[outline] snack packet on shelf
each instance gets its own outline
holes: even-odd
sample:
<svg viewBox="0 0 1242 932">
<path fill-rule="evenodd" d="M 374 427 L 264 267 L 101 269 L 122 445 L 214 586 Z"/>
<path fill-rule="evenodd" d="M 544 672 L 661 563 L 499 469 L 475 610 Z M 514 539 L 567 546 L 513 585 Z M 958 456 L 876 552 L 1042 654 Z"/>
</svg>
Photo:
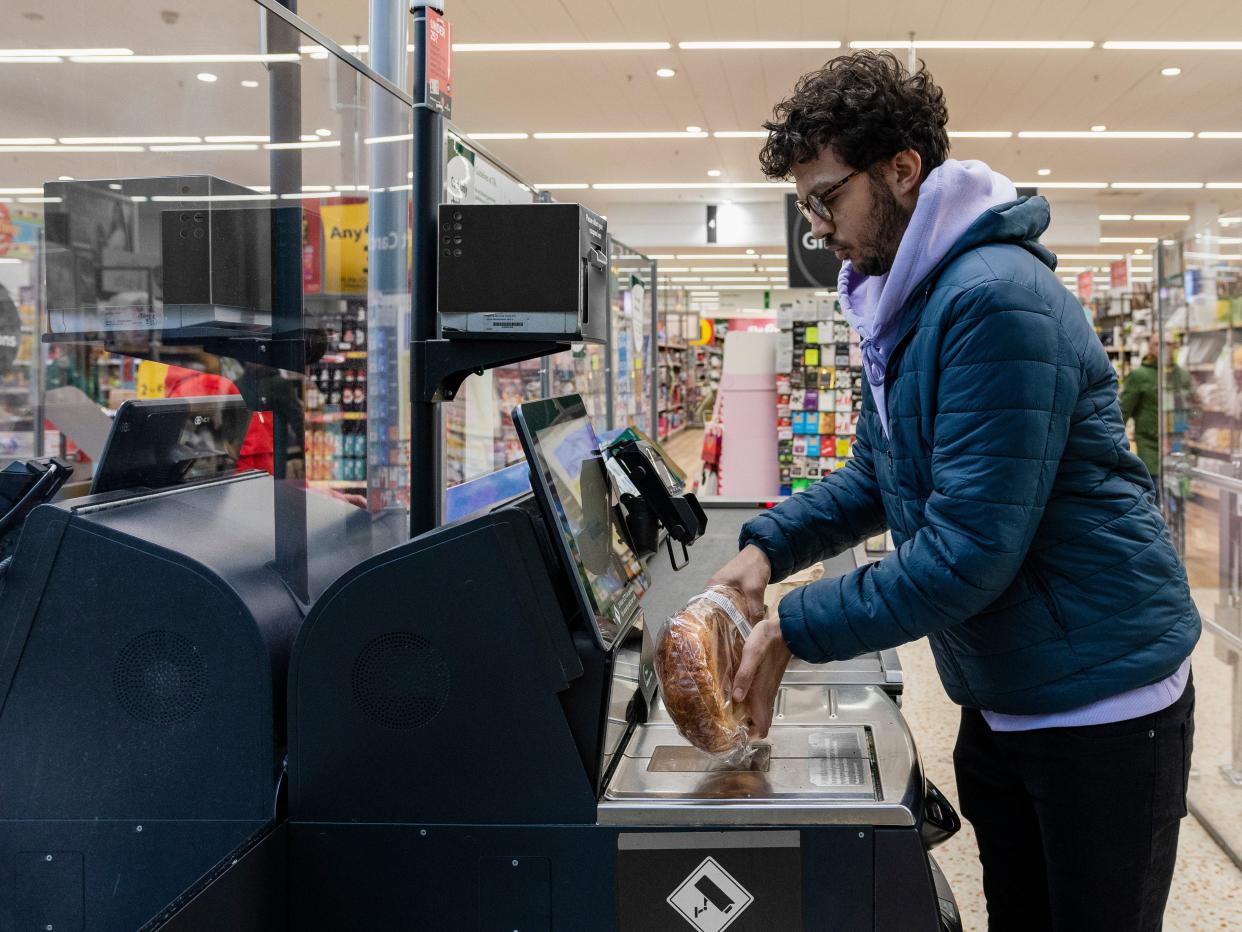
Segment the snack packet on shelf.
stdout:
<svg viewBox="0 0 1242 932">
<path fill-rule="evenodd" d="M 714 586 L 689 601 L 685 608 L 669 619 L 660 636 L 656 651 L 655 666 L 665 704 L 680 734 L 697 748 L 723 763 L 740 764 L 752 753 L 747 727 L 731 700 L 734 676 L 740 664 L 745 637 L 750 633 L 745 596 L 733 587 Z"/>
</svg>

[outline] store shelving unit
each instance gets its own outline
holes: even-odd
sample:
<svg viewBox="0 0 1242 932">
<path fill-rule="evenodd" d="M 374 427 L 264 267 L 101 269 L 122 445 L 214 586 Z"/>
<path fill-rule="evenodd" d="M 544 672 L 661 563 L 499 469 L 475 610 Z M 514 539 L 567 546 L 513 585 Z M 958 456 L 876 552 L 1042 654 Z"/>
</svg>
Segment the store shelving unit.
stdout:
<svg viewBox="0 0 1242 932">
<path fill-rule="evenodd" d="M 781 307 L 778 314 L 781 335 L 777 357 L 777 400 L 778 450 L 781 494 L 787 495 L 802 491 L 828 473 L 845 466 L 852 453 L 862 401 L 863 379 L 857 333 L 850 328 L 835 299 L 809 297 Z"/>
<path fill-rule="evenodd" d="M 1138 366 L 1147 352 L 1148 342 L 1154 327 L 1152 292 L 1150 288 L 1139 286 L 1130 291 L 1105 294 L 1093 299 L 1090 305 L 1096 330 L 1121 382 Z"/>
<path fill-rule="evenodd" d="M 710 416 L 710 411 L 704 409 L 706 401 L 714 396 L 718 390 L 722 370 L 723 352 L 723 339 L 716 339 L 715 326 L 712 326 L 713 338 L 709 343 L 691 345 L 691 372 L 688 397 L 689 425 L 695 427 L 702 427 Z"/>
<path fill-rule="evenodd" d="M 688 390 L 693 366 L 690 360 L 690 348 L 685 343 L 662 341 L 658 345 L 657 365 L 658 381 L 658 431 L 660 440 L 664 440 L 686 427 L 689 422 Z"/>
<path fill-rule="evenodd" d="M 306 295 L 307 311 L 315 325 L 323 329 L 328 345 L 322 358 L 310 366 L 305 389 L 305 473 L 309 485 L 318 488 L 365 492 L 367 485 L 367 312 L 365 295 Z"/>
</svg>

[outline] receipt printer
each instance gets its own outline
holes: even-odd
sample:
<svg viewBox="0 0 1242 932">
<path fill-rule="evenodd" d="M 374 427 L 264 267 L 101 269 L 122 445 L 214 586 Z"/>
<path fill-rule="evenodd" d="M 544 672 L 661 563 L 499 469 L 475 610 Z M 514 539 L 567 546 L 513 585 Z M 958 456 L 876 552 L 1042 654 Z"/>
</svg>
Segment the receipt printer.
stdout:
<svg viewBox="0 0 1242 932">
<path fill-rule="evenodd" d="M 438 306 L 444 338 L 470 338 L 605 342 L 608 262 L 607 221 L 592 211 L 578 204 L 536 203 L 511 205 L 439 205 L 438 254 Z"/>
</svg>

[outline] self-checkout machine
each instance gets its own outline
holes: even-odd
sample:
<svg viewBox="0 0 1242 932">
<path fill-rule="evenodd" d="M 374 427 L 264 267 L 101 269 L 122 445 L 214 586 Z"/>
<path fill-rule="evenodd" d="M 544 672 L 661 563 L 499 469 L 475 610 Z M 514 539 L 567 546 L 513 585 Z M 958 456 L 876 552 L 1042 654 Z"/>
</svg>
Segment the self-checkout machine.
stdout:
<svg viewBox="0 0 1242 932">
<path fill-rule="evenodd" d="M 205 175 L 48 181 L 44 253 L 45 342 L 97 345 L 133 358 L 180 361 L 190 352 L 238 361 L 240 396 L 128 402 L 116 413 L 89 495 L 46 504 L 68 470 L 55 459 L 20 464 L 0 478 L 0 533 L 24 523 L 15 549 L 0 571 L 0 930 L 132 930 L 152 922 L 201 882 L 262 849 L 263 896 L 247 900 L 241 924 L 223 920 L 209 928 L 284 928 L 284 854 L 277 843 L 284 807 L 286 671 L 293 639 L 309 606 L 341 572 L 409 536 L 405 509 L 373 514 L 324 494 L 311 493 L 289 467 L 286 443 L 275 443 L 273 474 L 236 471 L 241 444 L 255 410 L 275 421 L 273 436 L 297 446 L 303 415 L 291 380 L 322 347 L 321 336 L 302 314 L 302 208 L 280 197 L 302 194 L 297 151 L 273 146 L 271 194 Z M 298 143 L 297 64 L 272 63 L 274 143 Z M 279 15 L 264 24 L 266 39 L 296 59 L 300 34 Z"/>
<path fill-rule="evenodd" d="M 320 600 L 299 635 L 290 676 L 290 900 L 294 927 L 324 930 L 363 920 L 368 928 L 600 929 L 681 928 L 941 929 L 941 900 L 926 849 L 935 825 L 927 820 L 925 786 L 913 742 L 895 703 L 880 685 L 789 684 L 781 691 L 780 720 L 754 756 L 741 766 L 719 765 L 683 741 L 659 704 L 648 658 L 655 619 L 642 617 L 652 578 L 638 556 L 600 444 L 580 399 L 571 396 L 520 406 L 517 419 L 528 454 L 533 491 L 481 516 L 438 528 L 349 572 Z M 647 487 L 640 497 L 660 501 L 659 490 Z M 642 625 L 647 650 L 631 641 Z"/>
<path fill-rule="evenodd" d="M 721 766 L 686 744 L 661 708 L 650 660 L 657 619 L 643 609 L 656 592 L 635 524 L 662 527 L 675 544 L 690 544 L 703 530 L 689 498 L 663 475 L 659 451 L 630 437 L 629 460 L 601 444 L 580 397 L 526 403 L 514 414 L 527 455 L 532 490 L 455 523 L 436 526 L 440 489 L 433 485 L 411 499 L 417 537 L 346 572 L 316 603 L 295 644 L 289 683 L 289 922 L 296 929 L 850 929 L 935 929 L 956 927 L 951 895 L 936 881 L 926 848 L 947 831 L 928 819 L 926 787 L 913 741 L 893 698 L 876 682 L 788 684 L 773 734 L 743 766 Z M 447 207 L 414 184 L 416 236 L 414 271 L 414 437 L 471 371 L 561 350 L 568 341 L 598 339 L 605 221 L 576 205 Z M 424 125 L 435 113 L 418 111 L 414 137 L 436 138 Z"/>
</svg>

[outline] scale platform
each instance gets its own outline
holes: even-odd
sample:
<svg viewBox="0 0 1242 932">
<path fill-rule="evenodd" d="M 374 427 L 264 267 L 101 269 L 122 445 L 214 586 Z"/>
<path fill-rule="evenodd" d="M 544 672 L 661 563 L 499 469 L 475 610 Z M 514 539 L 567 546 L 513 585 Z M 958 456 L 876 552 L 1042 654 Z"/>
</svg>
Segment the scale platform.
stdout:
<svg viewBox="0 0 1242 932">
<path fill-rule="evenodd" d="M 661 702 L 656 704 L 647 723 L 635 728 L 598 806 L 599 823 L 628 825 L 851 824 L 913 826 L 921 803 L 923 778 L 911 735 L 893 700 L 877 685 L 785 685 L 778 694 L 774 724 L 752 759 L 738 766 L 721 765 L 692 747 L 678 734 Z"/>
</svg>

